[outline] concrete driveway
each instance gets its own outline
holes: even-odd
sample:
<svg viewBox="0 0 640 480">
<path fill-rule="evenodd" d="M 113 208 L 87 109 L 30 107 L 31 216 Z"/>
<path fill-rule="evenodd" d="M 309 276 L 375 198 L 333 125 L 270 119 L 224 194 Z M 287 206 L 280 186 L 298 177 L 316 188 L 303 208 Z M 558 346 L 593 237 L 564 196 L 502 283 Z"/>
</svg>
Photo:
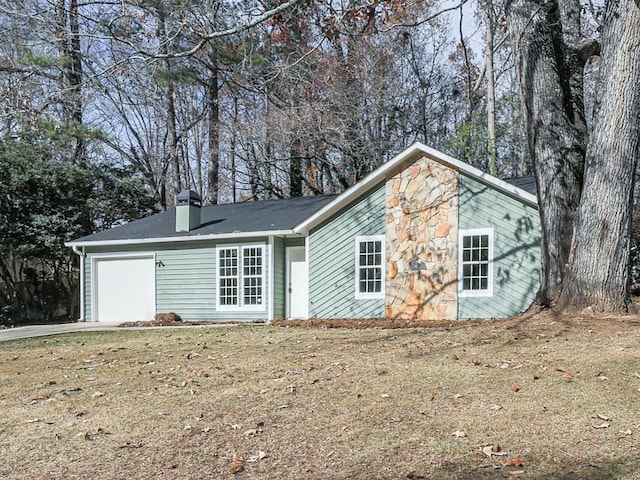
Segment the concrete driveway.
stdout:
<svg viewBox="0 0 640 480">
<path fill-rule="evenodd" d="M 96 322 L 77 322 L 75 323 L 44 325 L 34 325 L 4 329 L 0 329 L 0 342 L 4 341 L 27 338 L 53 335 L 83 331 L 99 331 L 112 330 L 117 328 L 118 323 Z"/>
</svg>

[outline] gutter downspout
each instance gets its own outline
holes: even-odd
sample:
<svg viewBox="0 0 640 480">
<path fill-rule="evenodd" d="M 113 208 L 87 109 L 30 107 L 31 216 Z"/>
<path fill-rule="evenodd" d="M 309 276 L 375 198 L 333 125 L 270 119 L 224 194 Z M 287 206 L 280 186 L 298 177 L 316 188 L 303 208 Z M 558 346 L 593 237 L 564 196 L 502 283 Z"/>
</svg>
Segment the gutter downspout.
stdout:
<svg viewBox="0 0 640 480">
<path fill-rule="evenodd" d="M 75 244 L 72 247 L 73 252 L 79 256 L 80 260 L 80 277 L 79 281 L 80 313 L 80 317 L 77 322 L 86 322 L 85 315 L 85 264 L 86 252 L 83 246 L 81 251 Z"/>
</svg>

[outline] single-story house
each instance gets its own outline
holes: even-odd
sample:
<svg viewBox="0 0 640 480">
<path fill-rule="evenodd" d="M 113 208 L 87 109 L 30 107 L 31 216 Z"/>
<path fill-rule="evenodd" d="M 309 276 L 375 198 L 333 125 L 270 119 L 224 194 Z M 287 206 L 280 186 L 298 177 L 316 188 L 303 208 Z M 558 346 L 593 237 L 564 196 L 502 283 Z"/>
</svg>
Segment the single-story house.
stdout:
<svg viewBox="0 0 640 480">
<path fill-rule="evenodd" d="M 195 192 L 185 191 L 178 196 L 176 208 L 66 243 L 80 256 L 81 321 L 116 321 L 151 320 L 157 312 L 175 312 L 188 321 L 269 321 L 276 318 L 366 318 L 457 319 L 510 317 L 530 307 L 539 286 L 540 231 L 535 188 L 530 178 L 503 181 L 418 142 L 368 175 L 343 194 L 205 206 Z"/>
</svg>

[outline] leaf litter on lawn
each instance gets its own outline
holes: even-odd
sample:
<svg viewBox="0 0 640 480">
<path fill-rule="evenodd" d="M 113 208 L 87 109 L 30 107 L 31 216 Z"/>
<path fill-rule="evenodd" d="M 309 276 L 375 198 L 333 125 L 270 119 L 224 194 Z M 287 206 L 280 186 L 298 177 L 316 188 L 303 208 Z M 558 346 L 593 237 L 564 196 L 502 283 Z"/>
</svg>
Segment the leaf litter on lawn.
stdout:
<svg viewBox="0 0 640 480">
<path fill-rule="evenodd" d="M 0 344 L 0 410 L 0 477 L 21 478 L 212 478 L 237 475 L 248 478 L 342 479 L 397 478 L 463 479 L 504 478 L 638 478 L 640 452 L 633 432 L 638 431 L 637 403 L 640 399 L 636 352 L 639 346 L 638 327 L 633 321 L 542 317 L 535 319 L 448 325 L 435 328 L 371 329 L 272 327 L 95 332 Z M 558 372 L 572 372 L 571 382 Z M 595 429 L 607 421 L 611 427 Z"/>
</svg>

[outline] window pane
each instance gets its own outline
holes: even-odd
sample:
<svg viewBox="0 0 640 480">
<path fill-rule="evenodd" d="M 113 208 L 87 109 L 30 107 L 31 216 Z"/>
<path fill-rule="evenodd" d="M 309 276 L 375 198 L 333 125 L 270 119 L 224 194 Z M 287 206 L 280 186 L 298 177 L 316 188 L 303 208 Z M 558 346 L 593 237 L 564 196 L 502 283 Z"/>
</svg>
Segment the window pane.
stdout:
<svg viewBox="0 0 640 480">
<path fill-rule="evenodd" d="M 380 293 L 382 290 L 382 282 L 381 284 L 383 261 L 383 242 L 379 240 L 358 240 L 359 244 L 357 249 L 356 260 L 357 267 L 356 272 L 358 278 L 357 287 L 359 293 Z"/>
<path fill-rule="evenodd" d="M 232 248 L 220 249 L 218 252 L 219 258 L 218 262 L 219 266 L 218 274 L 219 278 L 219 290 L 218 292 L 220 305 L 232 306 L 238 304 L 238 272 L 237 249 Z"/>
<path fill-rule="evenodd" d="M 243 250 L 243 289 L 243 305 L 260 305 L 262 302 L 262 257 L 263 249 L 260 247 L 245 247 Z"/>
<path fill-rule="evenodd" d="M 466 235 L 462 237 L 461 266 L 462 277 L 461 280 L 461 286 L 462 290 L 488 290 L 489 286 L 489 245 L 490 235 L 485 234 L 481 235 Z"/>
</svg>

